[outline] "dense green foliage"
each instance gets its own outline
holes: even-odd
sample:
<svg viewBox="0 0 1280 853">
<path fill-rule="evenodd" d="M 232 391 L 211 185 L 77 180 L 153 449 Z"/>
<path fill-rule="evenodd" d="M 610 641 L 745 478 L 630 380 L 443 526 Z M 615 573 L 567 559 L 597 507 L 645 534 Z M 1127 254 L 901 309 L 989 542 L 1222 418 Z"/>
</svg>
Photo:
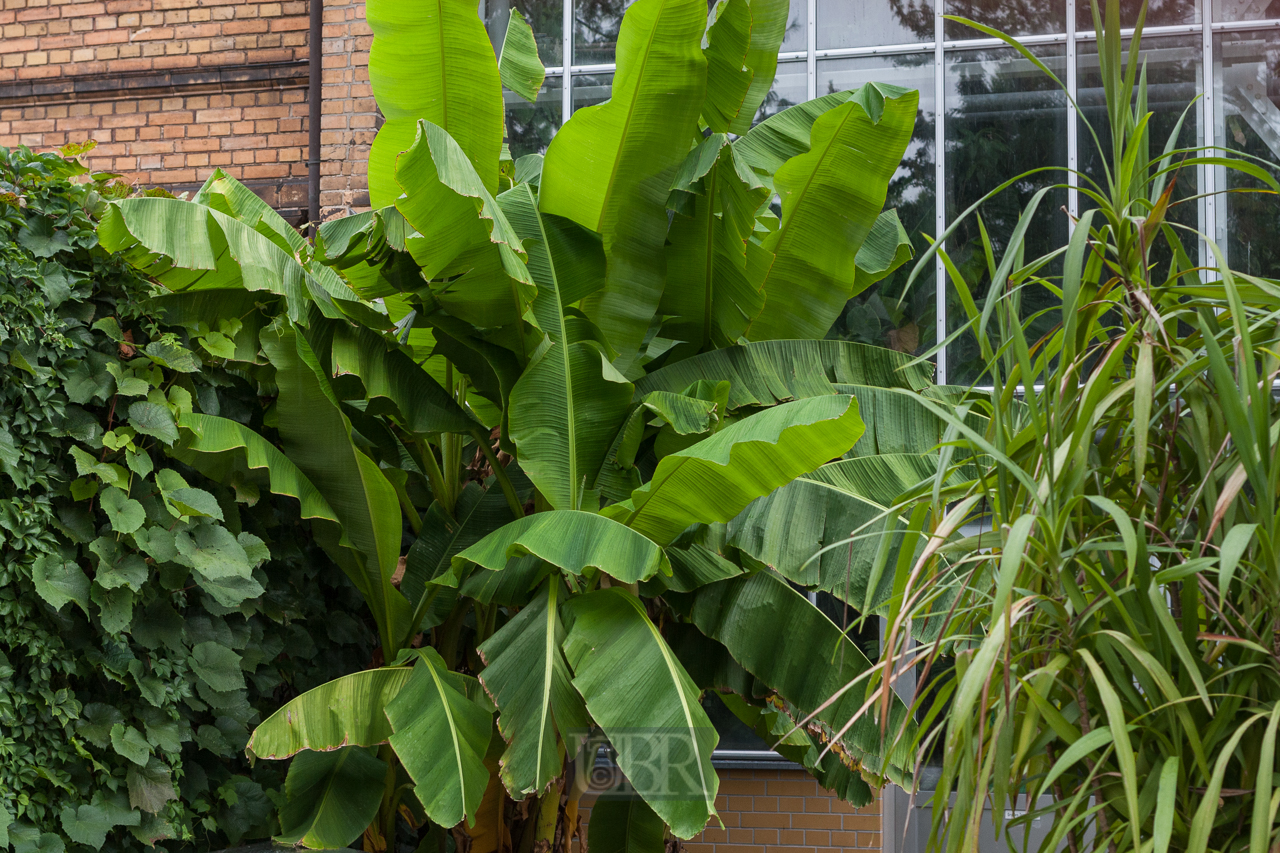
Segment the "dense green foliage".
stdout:
<svg viewBox="0 0 1280 853">
<path fill-rule="evenodd" d="M 226 369 L 222 345 L 238 321 L 229 317 L 215 328 L 169 324 L 149 298 L 153 286 L 98 243 L 95 219 L 110 197 L 129 192 L 107 175 L 81 179 L 85 168 L 56 154 L 0 150 L 0 845 L 24 851 L 130 850 L 168 838 L 207 847 L 273 834 L 281 773 L 269 763 L 251 769 L 241 754 L 252 727 L 291 695 L 366 664 L 371 650 L 354 590 L 311 542 L 292 505 L 247 481 L 207 479 L 170 456 L 181 442 L 175 420 L 190 412 L 213 413 L 262 430 L 270 390 L 246 371 Z"/>
<path fill-rule="evenodd" d="M 797 587 L 851 596 L 834 564 L 807 572 L 805 558 L 883 504 L 853 494 L 877 454 L 922 452 L 940 439 L 940 422 L 923 409 L 895 407 L 885 388 L 926 389 L 931 370 L 897 351 L 822 338 L 850 299 L 902 265 L 912 253 L 896 214 L 882 208 L 917 114 L 916 92 L 874 83 L 755 120 L 773 78 L 788 5 L 780 0 L 703 0 L 637 0 L 621 20 L 611 100 L 575 111 L 542 156 L 504 157 L 502 86 L 531 95 L 541 70 L 529 32 L 513 17 L 498 62 L 472 2 L 447 0 L 430 16 L 407 0 L 370 0 L 371 84 L 386 116 L 369 159 L 373 211 L 324 223 L 312 244 L 235 181 L 217 172 L 190 201 L 142 198 L 113 203 L 100 239 L 172 293 L 163 300 L 209 328 L 234 316 L 226 357 L 274 389 L 274 435 L 211 415 L 183 415 L 188 462 L 218 477 L 256 472 L 274 493 L 295 497 L 322 544 L 361 592 L 378 627 L 382 666 L 337 679 L 291 701 L 257 727 L 247 748 L 260 759 L 291 759 L 280 839 L 316 847 L 362 842 L 371 851 L 455 835 L 475 853 L 568 846 L 593 757 L 578 752 L 589 729 L 604 733 L 640 801 L 592 816 L 591 833 L 656 853 L 666 833 L 689 839 L 715 819 L 717 734 L 699 700 L 707 690 L 846 800 L 869 802 L 868 778 L 906 780 L 910 754 L 883 751 L 874 721 L 862 721 L 825 755 L 820 747 L 857 712 L 860 696 L 827 707 L 823 691 L 870 667 L 865 655 Z"/>
<path fill-rule="evenodd" d="M 1096 133 L 1095 174 L 1081 174 L 1081 192 L 1093 206 L 1075 221 L 1069 241 L 1044 252 L 1026 237 L 1055 186 L 1034 193 L 1002 248 L 982 230 L 985 277 L 1003 286 L 980 303 L 954 259 L 942 253 L 993 389 L 964 393 L 952 407 L 914 397 L 948 424 L 946 442 L 918 461 L 929 475 L 905 486 L 887 516 L 919 544 L 914 555 L 873 562 L 868 573 L 892 578 L 886 653 L 867 685 L 887 704 L 894 680 L 913 668 L 922 680 L 915 707 L 925 726 L 888 732 L 937 768 L 937 792 L 918 792 L 919 798 L 954 796 L 950 809 L 934 808 L 932 850 L 974 850 L 987 815 L 1020 846 L 1038 821 L 1044 831 L 1039 851 L 1274 851 L 1280 795 L 1276 743 L 1280 725 L 1280 407 L 1277 403 L 1280 283 L 1228 268 L 1217 245 L 1206 244 L 1212 264 L 1200 269 L 1187 254 L 1187 233 L 1175 214 L 1177 173 L 1203 164 L 1224 167 L 1264 189 L 1271 205 L 1280 186 L 1262 161 L 1179 146 L 1180 121 L 1159 129 L 1148 106 L 1146 68 L 1139 60 L 1142 17 L 1126 57 L 1116 4 L 1093 4 L 1107 125 Z M 1029 316 L 1024 298 L 1039 289 L 1061 294 L 1061 305 Z"/>
</svg>

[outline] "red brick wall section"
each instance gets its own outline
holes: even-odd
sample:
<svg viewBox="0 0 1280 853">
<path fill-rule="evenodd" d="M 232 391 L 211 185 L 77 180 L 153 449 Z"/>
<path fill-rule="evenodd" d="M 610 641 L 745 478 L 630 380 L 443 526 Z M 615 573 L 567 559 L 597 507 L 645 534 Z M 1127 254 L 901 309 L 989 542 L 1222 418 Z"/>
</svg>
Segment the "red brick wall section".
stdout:
<svg viewBox="0 0 1280 853">
<path fill-rule="evenodd" d="M 681 846 L 686 853 L 835 853 L 853 849 L 878 851 L 881 847 L 880 799 L 858 810 L 823 789 L 808 775 L 798 770 L 722 770 L 716 806 L 725 825 L 725 829 L 711 828 Z M 589 809 L 584 801 L 584 830 L 589 821 Z"/>
<path fill-rule="evenodd" d="M 193 189 L 218 167 L 251 186 L 271 204 L 299 216 L 307 208 L 307 0 L 0 0 L 0 146 L 26 145 L 41 151 L 92 138 L 99 146 L 85 158 L 91 170 L 120 172 L 130 181 L 179 191 Z M 322 201 L 324 218 L 368 206 L 364 162 L 377 125 L 377 112 L 368 83 L 367 56 L 371 37 L 364 21 L 364 0 L 333 0 L 324 6 Z"/>
<path fill-rule="evenodd" d="M 365 0 L 328 0 L 324 6 L 322 91 L 324 97 L 321 142 L 321 215 L 324 220 L 368 207 L 366 159 L 378 126 L 378 114 L 368 77 L 368 54 L 373 36 L 365 20 Z"/>
</svg>

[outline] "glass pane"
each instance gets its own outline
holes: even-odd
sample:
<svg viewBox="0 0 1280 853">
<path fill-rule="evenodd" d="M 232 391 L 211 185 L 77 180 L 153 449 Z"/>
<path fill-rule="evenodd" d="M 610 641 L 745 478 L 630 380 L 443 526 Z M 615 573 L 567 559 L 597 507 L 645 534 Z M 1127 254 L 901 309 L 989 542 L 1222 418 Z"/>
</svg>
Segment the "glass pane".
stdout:
<svg viewBox="0 0 1280 853">
<path fill-rule="evenodd" d="M 807 100 L 807 63 L 803 61 L 779 62 L 775 80 L 760 109 L 756 115 L 754 123 L 758 123 L 789 107 Z"/>
<path fill-rule="evenodd" d="M 563 45 L 562 41 L 563 23 L 562 0 L 522 0 L 515 4 L 533 29 L 540 59 L 544 66 L 559 66 L 562 62 Z M 500 54 L 512 5 L 512 0 L 481 0 L 480 11 L 496 53 Z"/>
<path fill-rule="evenodd" d="M 1213 0 L 1213 22 L 1272 19 L 1280 19 L 1280 0 Z"/>
<path fill-rule="evenodd" d="M 567 2 L 574 2 L 574 65 L 587 65 L 610 64 L 616 62 L 616 45 L 624 12 L 635 0 L 563 0 Z M 791 0 L 793 17 L 797 4 L 803 9 L 805 0 Z M 784 42 L 782 50 L 804 49 L 802 33 L 800 48 L 788 48 Z M 715 4 L 715 0 L 708 0 L 708 12 Z M 806 20 L 801 13 L 801 21 Z"/>
<path fill-rule="evenodd" d="M 572 92 L 572 106 L 574 110 L 606 101 L 611 97 L 612 72 L 588 75 L 574 75 L 571 80 Z"/>
<path fill-rule="evenodd" d="M 891 0 L 887 3 L 850 2 L 846 0 L 818 0 L 816 43 L 818 49 L 900 44 L 933 41 L 934 15 L 932 4 L 927 0 Z"/>
<path fill-rule="evenodd" d="M 1144 26 L 1158 26 L 1196 23 L 1200 21 L 1200 0 L 1150 0 Z M 1077 0 L 1077 31 L 1083 33 L 1094 33 L 1094 26 L 1091 7 L 1089 0 Z M 1120 17 L 1123 28 L 1136 26 L 1138 12 L 1141 6 L 1141 0 L 1120 0 Z M 1104 0 L 1099 0 L 1099 14 L 1105 14 Z"/>
<path fill-rule="evenodd" d="M 573 64 L 586 65 L 611 63 L 615 61 L 616 44 L 623 13 L 630 3 L 625 0 L 563 0 L 574 3 L 574 49 Z"/>
<path fill-rule="evenodd" d="M 561 113 L 562 83 L 560 77 L 549 77 L 539 91 L 536 103 L 531 104 L 512 92 L 505 90 L 507 140 L 514 159 L 532 153 L 545 153 L 548 144 L 560 125 Z"/>
<path fill-rule="evenodd" d="M 1272 164 L 1280 163 L 1280 83 L 1277 79 L 1277 70 L 1280 66 L 1280 31 L 1223 33 L 1215 37 L 1215 54 L 1220 59 L 1222 95 L 1217 104 L 1216 135 L 1219 144 L 1254 156 Z M 1228 259 L 1233 269 L 1264 277 L 1280 277 L 1280 209 L 1273 196 L 1242 192 L 1233 192 L 1219 198 L 1220 217 L 1218 231 L 1219 242 L 1226 245 Z M 1263 187 L 1261 182 L 1233 170 L 1218 169 L 1217 189 L 1237 190 Z"/>
<path fill-rule="evenodd" d="M 925 235 L 935 234 L 935 114 L 932 53 L 903 56 L 820 60 L 817 65 L 819 95 L 856 88 L 868 82 L 884 82 L 920 91 L 920 105 L 911 142 L 889 189 L 885 208 L 896 208 L 900 219 L 914 243 L 917 256 L 929 247 Z M 892 275 L 850 301 L 830 331 L 828 337 L 888 347 L 908 352 L 926 352 L 935 342 L 936 318 L 935 277 L 931 270 L 913 283 L 911 291 L 904 294 L 904 286 L 915 262 L 909 262 Z"/>
<path fill-rule="evenodd" d="M 1144 38 L 1141 59 L 1147 63 L 1148 87 L 1148 108 L 1154 114 L 1148 125 L 1151 154 L 1161 152 L 1187 107 L 1201 90 L 1200 71 L 1201 48 L 1198 37 L 1160 38 Z M 1102 151 L 1110 152 L 1111 134 L 1107 125 L 1105 101 L 1097 54 L 1097 42 L 1080 44 L 1078 55 L 1078 96 L 1083 118 L 1096 130 Z M 1173 179 L 1173 202 L 1167 215 L 1169 220 L 1194 230 L 1199 228 L 1196 203 L 1176 203 L 1197 194 L 1197 172 L 1193 167 L 1177 171 Z M 1083 174 L 1082 183 L 1092 181 L 1105 189 L 1106 179 L 1102 156 L 1088 129 L 1082 122 L 1079 133 L 1079 167 Z M 1173 147 L 1183 149 L 1200 145 L 1199 108 L 1192 108 L 1186 115 L 1179 138 Z M 1158 240 L 1152 248 L 1152 261 L 1162 267 L 1169 262 L 1168 246 Z M 1198 256 L 1198 241 L 1194 234 L 1183 231 L 1182 236 L 1184 247 L 1193 260 Z M 1081 211 L 1091 206 L 1087 197 L 1081 195 Z M 1128 41 L 1122 47 L 1128 53 Z M 1110 165 L 1110 153 L 1105 161 Z"/>
<path fill-rule="evenodd" d="M 1035 66 L 1010 49 L 954 52 L 946 57 L 946 197 L 949 222 L 1005 180 L 1035 168 L 1067 165 L 1067 102 L 1064 94 Z M 1003 256 L 1006 244 L 1030 198 L 1044 186 L 1065 182 L 1062 171 L 1033 174 L 986 202 L 979 211 L 992 241 L 997 259 Z M 979 307 L 983 305 L 991 287 L 977 218 L 971 216 L 960 223 L 945 245 Z M 1043 199 L 1024 241 L 1026 260 L 1034 259 L 1064 244 L 1068 237 L 1065 190 L 1057 190 Z M 948 347 L 948 383 L 967 384 L 980 380 L 983 366 L 975 338 L 966 334 Z M 1024 317 L 1052 306 L 1057 298 L 1041 287 L 1021 291 Z M 1035 50 L 1038 58 L 1060 77 L 1066 72 L 1063 47 L 1053 46 Z M 962 327 L 968 319 L 957 294 L 949 291 L 947 309 L 948 331 Z M 1032 334 L 1047 332 L 1056 320 L 1043 317 Z"/>
<path fill-rule="evenodd" d="M 975 21 L 1012 35 L 1044 34 L 1065 32 L 1066 16 L 1066 0 L 947 0 L 946 13 Z M 948 19 L 944 24 L 945 39 L 962 39 L 985 38 L 989 37 L 981 31 Z M 1076 0 L 1084 3 L 1087 9 L 1088 0 Z"/>
<path fill-rule="evenodd" d="M 780 52 L 807 51 L 807 33 L 808 29 L 807 0 L 790 0 L 790 9 L 783 42 L 780 47 Z M 710 5 L 714 6 L 714 1 Z"/>
</svg>

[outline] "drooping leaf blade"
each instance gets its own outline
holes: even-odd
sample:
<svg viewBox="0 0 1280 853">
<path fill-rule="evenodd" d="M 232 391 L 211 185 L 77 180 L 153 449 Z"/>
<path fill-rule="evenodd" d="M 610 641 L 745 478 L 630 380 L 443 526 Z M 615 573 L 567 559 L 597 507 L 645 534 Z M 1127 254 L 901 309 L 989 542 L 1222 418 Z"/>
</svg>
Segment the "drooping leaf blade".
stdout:
<svg viewBox="0 0 1280 853">
<path fill-rule="evenodd" d="M 618 754 L 617 762 L 633 786 L 677 837 L 690 838 L 702 831 L 713 815 L 718 780 L 709 760 L 719 737 L 698 701 L 698 690 L 647 615 L 639 598 L 616 586 L 577 597 L 567 605 L 575 618 L 563 648 L 575 676 L 573 684 L 582 696 L 593 719 L 603 729 Z M 656 737 L 661 737 L 665 762 L 651 761 Z"/>
<path fill-rule="evenodd" d="M 409 667 L 392 667 L 362 671 L 327 682 L 291 700 L 255 728 L 246 750 L 251 756 L 267 759 L 285 759 L 303 750 L 330 751 L 346 746 L 370 747 L 385 743 L 393 732 L 384 712 L 386 705 L 406 685 L 411 673 Z"/>
<path fill-rule="evenodd" d="M 280 811 L 281 834 L 274 839 L 277 843 L 323 849 L 346 847 L 363 833 L 376 816 L 381 801 L 387 769 L 385 763 L 361 747 L 352 746 L 329 752 L 304 751 L 295 756 L 290 764 L 285 786 L 287 801 Z"/>
</svg>

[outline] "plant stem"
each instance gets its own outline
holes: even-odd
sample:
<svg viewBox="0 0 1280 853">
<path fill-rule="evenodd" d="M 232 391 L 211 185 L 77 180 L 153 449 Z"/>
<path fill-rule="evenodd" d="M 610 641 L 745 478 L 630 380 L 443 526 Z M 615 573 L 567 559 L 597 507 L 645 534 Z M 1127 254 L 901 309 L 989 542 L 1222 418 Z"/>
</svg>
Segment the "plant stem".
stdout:
<svg viewBox="0 0 1280 853">
<path fill-rule="evenodd" d="M 470 599 L 460 599 L 441 628 L 440 634 L 441 638 L 439 651 L 447 667 L 451 669 L 455 668 L 458 644 L 466 613 L 474 601 Z"/>
<path fill-rule="evenodd" d="M 515 518 L 522 518 L 524 514 L 523 506 L 520 502 L 504 466 L 500 464 L 487 439 L 480 430 L 473 430 L 472 435 L 490 465 L 507 501 L 508 506 Z"/>
<path fill-rule="evenodd" d="M 379 748 L 380 756 L 387 766 L 387 773 L 384 785 L 384 791 L 382 803 L 379 812 L 379 817 L 382 822 L 382 831 L 387 850 L 395 851 L 395 821 L 398 804 L 398 792 L 396 784 L 397 775 L 396 771 L 397 759 L 394 752 L 389 744 L 384 744 Z"/>
<path fill-rule="evenodd" d="M 418 631 L 422 621 L 435 598 L 442 588 L 438 585 L 431 585 L 429 589 L 424 590 L 415 609 L 410 621 L 409 633 L 401 644 L 400 649 L 408 647 L 412 641 L 413 637 Z"/>
<path fill-rule="evenodd" d="M 561 790 L 559 785 L 553 783 L 549 790 L 539 799 L 535 838 L 533 848 L 534 853 L 546 853 L 550 848 L 554 837 L 559 811 Z"/>
<path fill-rule="evenodd" d="M 422 465 L 435 499 L 440 502 L 447 512 L 452 516 L 454 507 L 445 488 L 443 475 L 430 445 L 424 438 L 416 437 L 416 443 L 422 457 Z"/>
</svg>

